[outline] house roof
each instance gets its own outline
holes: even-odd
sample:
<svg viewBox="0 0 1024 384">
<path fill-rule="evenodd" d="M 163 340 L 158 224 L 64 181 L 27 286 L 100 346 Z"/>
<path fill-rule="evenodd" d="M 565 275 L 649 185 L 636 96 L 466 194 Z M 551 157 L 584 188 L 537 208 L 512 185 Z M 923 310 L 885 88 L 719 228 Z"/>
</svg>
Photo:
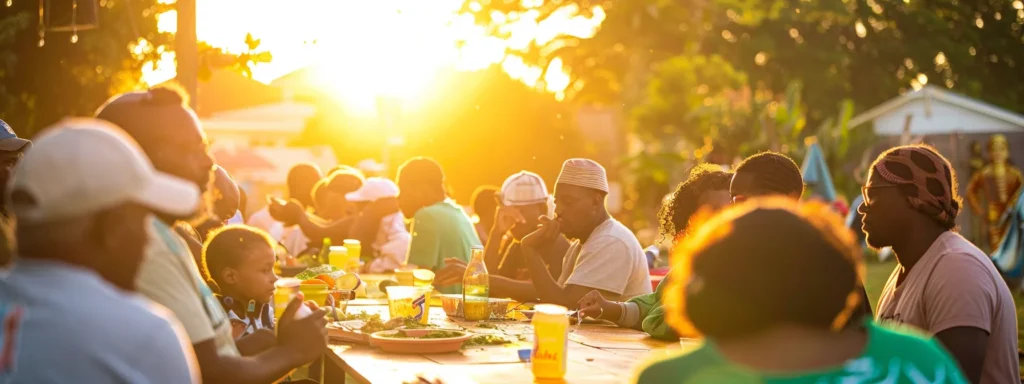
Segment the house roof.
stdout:
<svg viewBox="0 0 1024 384">
<path fill-rule="evenodd" d="M 246 132 L 263 131 L 282 133 L 301 133 L 305 127 L 307 120 L 316 113 L 316 106 L 304 103 L 291 101 L 286 101 L 269 104 L 259 105 L 242 109 L 219 112 L 202 119 L 203 128 L 208 131 L 242 131 Z"/>
<path fill-rule="evenodd" d="M 1024 131 L 1024 116 L 1014 112 L 931 85 L 926 85 L 920 89 L 892 99 L 852 118 L 848 124 L 853 128 L 869 122 L 876 122 L 876 132 L 883 134 L 898 134 L 902 132 L 902 125 L 908 116 L 914 117 L 911 121 L 911 133 L 920 134 L 944 134 L 960 132 L 985 133 L 1015 131 Z M 882 120 L 891 125 L 899 125 L 896 132 L 892 132 L 895 127 L 878 127 Z"/>
<path fill-rule="evenodd" d="M 226 69 L 214 70 L 208 79 L 200 80 L 197 86 L 197 114 L 202 117 L 211 115 L 219 112 L 238 109 L 263 104 L 277 102 L 282 100 L 282 89 L 254 80 L 234 71 Z"/>
</svg>

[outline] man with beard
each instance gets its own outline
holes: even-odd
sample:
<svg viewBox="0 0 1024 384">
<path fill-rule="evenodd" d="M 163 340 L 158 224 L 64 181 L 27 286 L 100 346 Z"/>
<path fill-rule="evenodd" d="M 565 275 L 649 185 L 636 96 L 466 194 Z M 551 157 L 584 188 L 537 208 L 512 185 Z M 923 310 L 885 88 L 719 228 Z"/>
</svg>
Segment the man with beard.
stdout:
<svg viewBox="0 0 1024 384">
<path fill-rule="evenodd" d="M 269 383 L 284 377 L 292 370 L 319 357 L 326 349 L 325 310 L 316 309 L 307 317 L 296 319 L 295 312 L 302 304 L 298 297 L 288 305 L 278 325 L 276 338 L 272 332 L 260 332 L 235 341 L 232 337 L 231 326 L 224 311 L 203 279 L 187 246 L 172 228 L 173 223 L 187 218 L 161 214 L 148 230 L 149 241 L 137 281 L 139 292 L 172 311 L 182 323 L 190 339 L 200 366 L 203 382 Z M 213 162 L 208 151 L 206 139 L 195 113 L 189 108 L 180 92 L 169 88 L 157 88 L 146 91 L 117 95 L 98 109 L 96 116 L 120 126 L 136 140 L 158 170 L 194 183 L 204 193 L 208 192 Z M 210 207 L 202 207 L 203 214 L 209 211 Z"/>
<path fill-rule="evenodd" d="M 652 292 L 650 278 L 645 255 L 639 242 L 630 230 L 610 216 L 605 206 L 605 201 L 609 188 L 605 169 L 593 160 L 585 159 L 569 159 L 564 164 L 555 185 L 555 218 L 545 217 L 541 219 L 540 228 L 523 238 L 522 243 L 527 262 L 538 298 L 543 302 L 552 303 L 575 308 L 583 296 L 596 289 L 605 298 L 616 301 L 624 301 L 636 296 Z M 545 255 L 556 251 L 557 238 L 563 235 L 573 241 L 564 255 L 562 270 L 557 280 L 552 277 L 544 263 Z"/>
<path fill-rule="evenodd" d="M 956 218 L 963 204 L 957 193 L 957 180 L 951 164 L 931 147 L 916 145 L 896 147 L 880 155 L 872 165 L 866 185 L 862 189 L 864 202 L 859 209 L 863 216 L 863 227 L 868 245 L 874 248 L 891 247 L 898 264 L 886 284 L 879 302 L 877 317 L 881 320 L 907 324 L 920 328 L 933 335 L 949 350 L 971 382 L 985 384 L 1020 383 L 1016 311 L 1012 295 L 987 255 L 956 232 Z"/>
<path fill-rule="evenodd" d="M 7 185 L 15 167 L 23 155 L 32 145 L 29 140 L 19 138 L 10 126 L 0 119 L 0 186 Z M 0 195 L 0 266 L 4 266 L 10 261 L 13 251 L 13 236 L 11 219 L 6 211 L 5 197 Z"/>
<path fill-rule="evenodd" d="M 537 293 L 530 279 L 530 274 L 520 240 L 537 228 L 541 217 L 550 214 L 549 203 L 550 197 L 543 179 L 535 173 L 522 171 L 506 179 L 501 188 L 498 198 L 499 204 L 493 215 L 493 222 L 485 249 L 485 260 L 490 276 L 490 292 L 495 297 L 510 297 L 517 300 L 526 301 L 536 300 Z M 435 282 L 439 287 L 461 283 L 466 267 L 466 262 L 455 258 L 447 258 L 445 267 L 438 272 Z M 557 237 L 551 251 L 545 254 L 549 259 L 544 260 L 550 275 L 560 275 L 562 259 L 570 244 L 564 237 Z"/>
</svg>

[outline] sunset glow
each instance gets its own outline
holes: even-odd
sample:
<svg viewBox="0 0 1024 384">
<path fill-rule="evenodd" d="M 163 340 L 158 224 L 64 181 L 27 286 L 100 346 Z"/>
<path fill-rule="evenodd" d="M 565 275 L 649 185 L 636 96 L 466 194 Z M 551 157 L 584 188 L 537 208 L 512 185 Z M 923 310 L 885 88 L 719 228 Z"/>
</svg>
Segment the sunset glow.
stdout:
<svg viewBox="0 0 1024 384">
<path fill-rule="evenodd" d="M 248 32 L 261 41 L 260 50 L 268 50 L 275 56 L 272 63 L 253 66 L 253 75 L 256 80 L 267 83 L 296 69 L 312 66 L 333 93 L 366 110 L 372 110 L 376 98 L 384 96 L 412 101 L 421 98 L 435 80 L 439 72 L 446 69 L 477 70 L 497 64 L 513 78 L 531 86 L 540 86 L 559 97 L 569 84 L 569 78 L 560 58 L 552 58 L 545 74 L 542 68 L 526 64 L 512 53 L 524 50 L 532 44 L 546 44 L 562 34 L 585 38 L 593 35 L 604 18 L 604 11 L 598 7 L 590 18 L 582 16 L 575 5 L 562 7 L 550 17 L 538 23 L 540 13 L 535 10 L 516 15 L 495 15 L 507 22 L 501 29 L 512 37 L 504 40 L 487 36 L 483 27 L 474 24 L 472 15 L 457 13 L 464 0 L 384 0 L 372 1 L 336 0 L 294 0 L 287 2 L 264 0 L 198 0 L 197 32 L 200 40 L 235 53 L 246 50 L 243 39 Z M 154 69 L 146 69 L 144 79 L 151 85 L 174 77 L 173 53 L 167 53 Z M 176 12 L 159 15 L 160 30 L 172 32 L 176 29 Z M 529 0 L 530 6 L 539 6 L 543 1 Z M 480 4 L 470 3 L 470 9 L 478 9 Z"/>
</svg>

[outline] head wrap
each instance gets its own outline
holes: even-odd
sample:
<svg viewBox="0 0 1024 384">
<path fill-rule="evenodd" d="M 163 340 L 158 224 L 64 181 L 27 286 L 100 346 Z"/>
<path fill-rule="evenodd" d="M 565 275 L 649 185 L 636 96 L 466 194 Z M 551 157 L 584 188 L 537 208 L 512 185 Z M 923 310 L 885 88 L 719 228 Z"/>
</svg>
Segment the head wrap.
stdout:
<svg viewBox="0 0 1024 384">
<path fill-rule="evenodd" d="M 595 161 L 587 159 L 576 158 L 565 161 L 555 184 L 560 184 L 573 185 L 592 189 L 608 193 L 610 189 L 605 169 Z"/>
<path fill-rule="evenodd" d="M 953 224 L 959 212 L 960 204 L 959 199 L 954 198 L 952 188 L 953 172 L 947 160 L 929 148 L 922 146 L 904 146 L 892 149 L 881 155 L 874 168 L 880 177 L 889 182 L 897 185 L 914 187 L 902 189 L 912 207 L 941 223 L 948 225 Z M 910 169 L 910 179 L 899 175 L 908 173 L 904 169 Z"/>
</svg>

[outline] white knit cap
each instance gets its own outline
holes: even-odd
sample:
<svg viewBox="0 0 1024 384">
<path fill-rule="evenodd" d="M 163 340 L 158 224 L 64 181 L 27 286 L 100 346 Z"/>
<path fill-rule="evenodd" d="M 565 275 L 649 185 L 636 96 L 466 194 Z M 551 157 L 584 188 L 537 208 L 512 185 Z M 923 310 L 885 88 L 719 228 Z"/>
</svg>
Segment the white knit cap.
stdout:
<svg viewBox="0 0 1024 384">
<path fill-rule="evenodd" d="M 589 159 L 575 158 L 564 162 L 556 183 L 557 184 L 573 185 L 597 190 L 608 193 L 610 189 L 605 169 L 601 165 L 594 161 Z"/>
<path fill-rule="evenodd" d="M 546 186 L 542 178 L 533 172 L 522 171 L 507 178 L 502 185 L 500 191 L 499 198 L 503 206 L 523 206 L 544 203 L 548 200 L 549 196 Z"/>
</svg>

